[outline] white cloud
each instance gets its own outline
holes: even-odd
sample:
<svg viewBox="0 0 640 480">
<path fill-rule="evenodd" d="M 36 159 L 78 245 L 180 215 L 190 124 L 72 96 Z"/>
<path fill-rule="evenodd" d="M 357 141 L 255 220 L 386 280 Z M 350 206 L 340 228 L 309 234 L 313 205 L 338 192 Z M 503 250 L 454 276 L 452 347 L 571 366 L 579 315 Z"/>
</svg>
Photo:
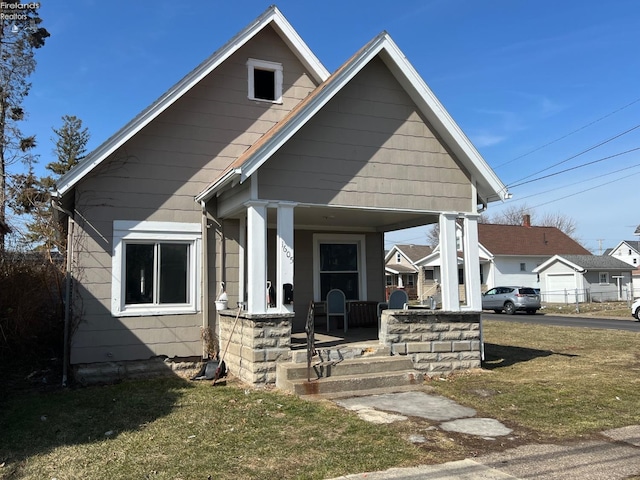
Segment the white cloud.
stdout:
<svg viewBox="0 0 640 480">
<path fill-rule="evenodd" d="M 505 136 L 498 135 L 487 133 L 477 133 L 479 134 L 470 135 L 471 139 L 475 146 L 479 148 L 491 146 L 501 143 L 508 138 Z"/>
</svg>

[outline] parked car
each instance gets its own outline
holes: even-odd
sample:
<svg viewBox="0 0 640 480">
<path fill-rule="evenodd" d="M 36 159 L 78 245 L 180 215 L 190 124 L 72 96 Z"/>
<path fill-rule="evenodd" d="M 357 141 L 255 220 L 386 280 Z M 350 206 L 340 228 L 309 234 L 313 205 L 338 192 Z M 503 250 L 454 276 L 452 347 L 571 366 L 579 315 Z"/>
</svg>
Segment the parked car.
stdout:
<svg viewBox="0 0 640 480">
<path fill-rule="evenodd" d="M 504 312 L 509 315 L 513 314 L 517 311 L 526 311 L 527 314 L 535 314 L 541 307 L 540 296 L 533 288 L 527 287 L 501 286 L 492 288 L 482 295 L 482 310 L 493 310 L 498 313 Z"/>
<path fill-rule="evenodd" d="M 636 320 L 640 321 L 640 299 L 636 299 L 632 305 L 631 308 L 631 315 L 636 318 Z"/>
</svg>

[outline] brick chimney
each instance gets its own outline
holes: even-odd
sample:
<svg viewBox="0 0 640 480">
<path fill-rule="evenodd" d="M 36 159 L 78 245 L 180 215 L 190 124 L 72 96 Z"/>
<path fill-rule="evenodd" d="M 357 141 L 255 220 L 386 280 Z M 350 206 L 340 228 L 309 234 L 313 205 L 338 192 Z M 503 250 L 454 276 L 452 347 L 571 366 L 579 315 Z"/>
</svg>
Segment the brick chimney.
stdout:
<svg viewBox="0 0 640 480">
<path fill-rule="evenodd" d="M 523 226 L 526 227 L 530 228 L 531 226 L 530 214 L 526 214 L 524 215 L 523 216 Z"/>
</svg>

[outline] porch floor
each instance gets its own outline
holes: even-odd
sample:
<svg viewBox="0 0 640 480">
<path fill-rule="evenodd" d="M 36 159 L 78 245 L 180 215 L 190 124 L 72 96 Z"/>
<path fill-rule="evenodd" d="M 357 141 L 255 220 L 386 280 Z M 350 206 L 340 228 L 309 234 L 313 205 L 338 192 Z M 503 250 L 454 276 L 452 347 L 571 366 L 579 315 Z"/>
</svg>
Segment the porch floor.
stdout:
<svg viewBox="0 0 640 480">
<path fill-rule="evenodd" d="M 335 329 L 327 333 L 321 329 L 320 331 L 315 331 L 315 347 L 318 349 L 333 347 L 340 345 L 346 347 L 362 347 L 374 345 L 379 345 L 378 332 L 377 327 L 357 327 L 349 329 L 346 333 L 339 329 Z M 301 350 L 307 348 L 307 337 L 306 332 L 300 332 L 291 334 L 291 350 Z"/>
</svg>

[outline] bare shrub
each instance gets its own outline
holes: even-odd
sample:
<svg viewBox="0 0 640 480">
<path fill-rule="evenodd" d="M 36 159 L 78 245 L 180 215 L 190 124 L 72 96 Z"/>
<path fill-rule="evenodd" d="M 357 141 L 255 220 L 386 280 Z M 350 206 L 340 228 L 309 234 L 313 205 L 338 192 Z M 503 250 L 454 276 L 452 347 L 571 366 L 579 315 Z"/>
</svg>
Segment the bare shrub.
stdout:
<svg viewBox="0 0 640 480">
<path fill-rule="evenodd" d="M 0 252 L 0 361 L 14 360 L 19 361 L 62 357 L 64 314 L 62 260 L 35 252 Z"/>
</svg>

